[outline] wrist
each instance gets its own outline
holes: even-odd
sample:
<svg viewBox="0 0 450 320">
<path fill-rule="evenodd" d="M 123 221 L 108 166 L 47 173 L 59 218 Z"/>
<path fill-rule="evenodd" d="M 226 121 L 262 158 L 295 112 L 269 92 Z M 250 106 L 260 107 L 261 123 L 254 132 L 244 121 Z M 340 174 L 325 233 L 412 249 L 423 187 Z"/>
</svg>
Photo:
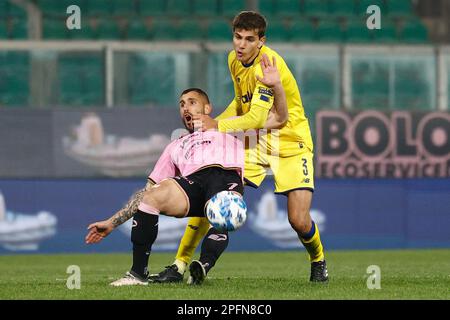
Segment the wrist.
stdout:
<svg viewBox="0 0 450 320">
<path fill-rule="evenodd" d="M 281 81 L 277 82 L 274 84 L 273 85 L 271 88 L 275 90 L 278 90 L 283 88 L 282 85 Z"/>
</svg>

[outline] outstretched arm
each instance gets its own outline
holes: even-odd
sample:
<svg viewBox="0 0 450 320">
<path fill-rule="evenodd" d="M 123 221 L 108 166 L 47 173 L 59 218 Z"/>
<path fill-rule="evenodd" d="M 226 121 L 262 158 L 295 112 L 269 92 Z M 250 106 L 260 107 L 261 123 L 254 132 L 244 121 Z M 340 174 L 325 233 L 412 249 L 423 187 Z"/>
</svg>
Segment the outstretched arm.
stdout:
<svg viewBox="0 0 450 320">
<path fill-rule="evenodd" d="M 85 238 L 85 242 L 88 244 L 97 243 L 101 241 L 105 237 L 111 233 L 114 229 L 128 220 L 134 216 L 143 197 L 145 192 L 149 190 L 154 184 L 152 180 L 148 180 L 146 186 L 142 189 L 138 191 L 133 195 L 125 206 L 108 219 L 103 221 L 96 222 L 89 225 L 87 229 L 90 230 Z"/>
</svg>

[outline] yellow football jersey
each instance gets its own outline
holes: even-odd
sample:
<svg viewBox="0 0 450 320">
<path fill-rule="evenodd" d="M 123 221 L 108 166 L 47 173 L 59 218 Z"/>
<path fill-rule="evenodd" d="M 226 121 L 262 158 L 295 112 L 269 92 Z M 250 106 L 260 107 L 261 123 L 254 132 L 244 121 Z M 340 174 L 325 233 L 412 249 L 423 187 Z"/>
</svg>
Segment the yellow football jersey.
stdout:
<svg viewBox="0 0 450 320">
<path fill-rule="evenodd" d="M 305 115 L 299 89 L 295 79 L 284 60 L 278 53 L 266 46 L 263 46 L 252 64 L 246 65 L 236 59 L 236 54 L 234 50 L 229 53 L 228 58 L 228 64 L 234 86 L 235 96 L 232 102 L 228 107 L 217 119 L 219 119 L 219 131 L 225 131 L 232 128 L 240 129 L 232 124 L 240 118 L 232 119 L 223 119 L 232 115 L 242 116 L 249 112 L 252 106 L 256 105 L 269 110 L 273 104 L 273 91 L 257 80 L 255 74 L 257 74 L 262 78 L 262 72 L 260 61 L 262 54 L 266 54 L 272 63 L 272 56 L 275 56 L 283 87 L 286 95 L 289 117 L 287 124 L 279 131 L 279 152 L 280 156 L 287 156 L 299 153 L 299 144 L 313 150 L 313 144 L 308 120 Z M 270 134 L 259 136 L 260 142 L 265 140 L 269 148 L 272 148 Z"/>
</svg>

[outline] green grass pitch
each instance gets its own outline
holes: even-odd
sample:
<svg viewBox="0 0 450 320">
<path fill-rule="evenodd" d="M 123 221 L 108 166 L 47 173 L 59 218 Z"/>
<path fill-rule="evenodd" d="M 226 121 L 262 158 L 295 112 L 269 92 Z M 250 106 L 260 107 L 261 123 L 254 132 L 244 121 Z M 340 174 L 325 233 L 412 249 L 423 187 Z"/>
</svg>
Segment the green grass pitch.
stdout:
<svg viewBox="0 0 450 320">
<path fill-rule="evenodd" d="M 331 251 L 327 252 L 327 262 L 331 281 L 326 285 L 309 283 L 309 266 L 305 251 L 256 252 L 228 252 L 223 255 L 202 286 L 189 286 L 185 283 L 181 284 L 151 284 L 146 287 L 112 287 L 108 284 L 122 276 L 129 268 L 132 254 L 41 255 L 12 255 L 0 256 L 0 299 L 168 299 L 172 300 L 221 299 L 275 300 L 320 299 L 450 299 L 450 250 L 411 250 Z M 172 261 L 174 253 L 155 253 L 150 256 L 151 272 L 157 272 Z M 65 273 L 69 265 L 78 265 L 81 271 L 81 288 L 69 290 L 66 285 L 67 279 L 71 274 Z M 381 271 L 380 289 L 368 289 L 367 284 L 369 275 L 366 269 L 371 265 L 378 265 Z"/>
</svg>

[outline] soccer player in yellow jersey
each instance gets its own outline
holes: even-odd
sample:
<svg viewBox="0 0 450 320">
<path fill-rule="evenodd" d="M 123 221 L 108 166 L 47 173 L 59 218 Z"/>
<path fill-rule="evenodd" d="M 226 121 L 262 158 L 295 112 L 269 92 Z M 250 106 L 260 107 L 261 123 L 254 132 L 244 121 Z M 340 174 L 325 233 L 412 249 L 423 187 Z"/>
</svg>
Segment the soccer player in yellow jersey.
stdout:
<svg viewBox="0 0 450 320">
<path fill-rule="evenodd" d="M 205 114 L 193 118 L 201 123 L 203 130 L 217 129 L 224 132 L 263 128 L 274 102 L 273 89 L 260 81 L 262 76 L 262 56 L 267 55 L 279 72 L 282 86 L 285 92 L 288 109 L 288 121 L 281 129 L 275 132 L 257 130 L 258 143 L 246 146 L 245 180 L 247 185 L 258 187 L 266 177 L 266 168 L 270 167 L 274 175 L 275 193 L 287 196 L 288 219 L 308 253 L 311 264 L 310 282 L 328 282 L 328 274 L 318 227 L 310 217 L 310 209 L 314 187 L 313 154 L 313 144 L 308 121 L 305 115 L 299 90 L 295 79 L 285 62 L 279 54 L 265 45 L 266 22 L 264 17 L 257 12 L 243 11 L 233 19 L 233 49 L 228 56 L 228 64 L 234 86 L 235 96 L 233 100 L 223 113 L 214 120 Z M 161 282 L 175 282 L 182 281 L 184 273 L 200 241 L 208 233 L 209 223 L 205 218 L 190 218 L 174 263 L 159 274 L 150 276 L 150 281 Z M 189 268 L 191 275 L 188 282 L 201 283 L 224 249 L 222 243 L 222 248 L 214 253 L 214 248 L 203 248 L 199 261 L 193 261 Z M 224 238 L 215 236 L 218 240 L 223 242 Z"/>
</svg>

